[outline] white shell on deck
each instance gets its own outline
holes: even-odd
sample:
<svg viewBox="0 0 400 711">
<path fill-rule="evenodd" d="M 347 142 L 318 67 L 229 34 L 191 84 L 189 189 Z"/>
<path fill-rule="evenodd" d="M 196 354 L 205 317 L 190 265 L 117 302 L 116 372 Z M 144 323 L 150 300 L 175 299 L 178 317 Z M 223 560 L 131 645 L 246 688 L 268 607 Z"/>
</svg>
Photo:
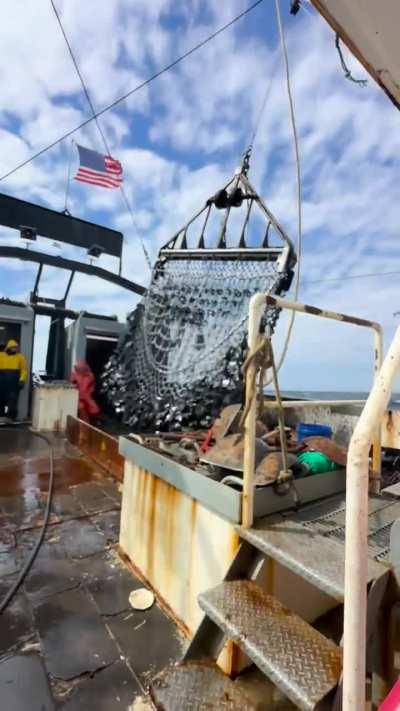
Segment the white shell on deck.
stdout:
<svg viewBox="0 0 400 711">
<path fill-rule="evenodd" d="M 154 603 L 155 598 L 153 593 L 149 590 L 145 588 L 140 588 L 131 592 L 129 596 L 129 602 L 132 607 L 137 610 L 146 610 L 150 608 Z"/>
</svg>

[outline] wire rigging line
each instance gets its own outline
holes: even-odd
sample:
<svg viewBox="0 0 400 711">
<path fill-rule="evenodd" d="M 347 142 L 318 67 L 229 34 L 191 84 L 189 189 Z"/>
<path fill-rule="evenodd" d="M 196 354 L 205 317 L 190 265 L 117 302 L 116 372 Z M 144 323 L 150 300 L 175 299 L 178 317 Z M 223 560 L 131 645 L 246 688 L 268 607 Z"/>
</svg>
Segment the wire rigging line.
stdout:
<svg viewBox="0 0 400 711">
<path fill-rule="evenodd" d="M 302 188 L 299 145 L 294 106 L 291 86 L 290 71 L 288 55 L 280 8 L 279 0 L 275 0 L 277 19 L 280 38 L 284 60 L 289 109 L 293 138 L 296 166 L 297 200 L 298 239 L 297 242 L 297 266 L 295 279 L 294 300 L 297 301 L 299 292 L 300 285 L 302 246 Z M 282 366 L 286 357 L 294 325 L 296 312 L 292 310 L 282 351 L 276 368 L 278 373 Z M 271 378 L 264 384 L 267 385 L 271 382 Z"/>
<path fill-rule="evenodd" d="M 66 44 L 77 74 L 79 78 L 88 103 L 93 115 L 92 117 L 95 122 L 108 154 L 109 152 L 106 139 L 97 117 L 95 108 L 93 104 L 78 64 L 67 36 L 59 14 L 55 4 L 54 0 L 50 0 L 52 7 L 62 33 Z"/>
<path fill-rule="evenodd" d="M 77 74 L 78 76 L 88 104 L 92 113 L 96 126 L 106 151 L 106 155 L 111 155 L 110 149 L 105 135 L 102 129 L 93 103 L 84 79 L 64 28 L 62 21 L 55 4 L 54 0 L 50 0 L 52 7 L 62 33 Z M 122 184 L 119 189 L 123 201 L 130 215 L 133 226 L 137 233 L 150 273 L 152 270 L 151 261 L 145 244 L 140 234 L 135 220 L 133 210 Z M 67 190 L 69 190 L 69 182 L 70 174 L 68 171 L 68 181 Z M 66 192 L 65 202 L 67 202 L 68 193 Z M 67 209 L 67 204 L 64 208 Z"/>
<path fill-rule="evenodd" d="M 184 53 L 158 71 L 112 102 L 78 125 L 61 136 L 57 139 L 28 158 L 0 177 L 0 182 L 13 174 L 20 169 L 45 153 L 76 132 L 118 105 L 137 92 L 175 67 L 194 53 L 199 50 L 248 14 L 265 0 L 257 0 L 242 12 Z"/>
<path fill-rule="evenodd" d="M 338 33 L 336 33 L 335 38 L 335 45 L 338 53 L 345 78 L 361 87 L 365 87 L 368 83 L 368 81 L 364 79 L 356 79 L 352 74 L 345 61 L 342 50 L 340 44 L 340 37 Z"/>
<path fill-rule="evenodd" d="M 278 66 L 280 57 L 277 55 L 273 64 L 270 75 L 270 79 L 263 98 L 253 129 L 251 134 L 248 148 L 252 149 L 254 145 L 256 138 L 260 128 L 261 123 L 267 104 L 272 88 L 273 83 Z"/>
<path fill-rule="evenodd" d="M 375 272 L 362 274 L 346 275 L 341 277 L 320 279 L 318 280 L 312 280 L 302 281 L 302 285 L 317 284 L 321 283 L 334 282 L 339 282 L 347 280 L 354 280 L 368 278 L 372 278 L 384 276 L 392 276 L 399 275 L 400 271 L 390 271 L 386 272 Z"/>
</svg>

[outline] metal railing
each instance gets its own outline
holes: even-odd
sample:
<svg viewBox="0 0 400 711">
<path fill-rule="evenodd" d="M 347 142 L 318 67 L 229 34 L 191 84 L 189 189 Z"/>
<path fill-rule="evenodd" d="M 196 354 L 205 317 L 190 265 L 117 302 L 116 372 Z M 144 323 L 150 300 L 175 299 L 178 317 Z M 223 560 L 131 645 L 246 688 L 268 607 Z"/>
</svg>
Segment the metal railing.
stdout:
<svg viewBox="0 0 400 711">
<path fill-rule="evenodd" d="M 261 319 L 266 308 L 270 307 L 305 313 L 322 318 L 333 320 L 373 330 L 374 334 L 374 374 L 376 378 L 381 366 L 383 345 L 382 340 L 382 328 L 378 323 L 336 312 L 321 309 L 313 306 L 287 301 L 281 298 L 260 293 L 255 295 L 250 299 L 248 333 L 249 356 L 256 351 L 259 344 Z M 247 413 L 244 423 L 244 443 L 242 521 L 243 527 L 251 527 L 254 519 L 254 484 L 255 450 L 256 412 L 257 411 L 256 394 L 257 387 L 256 380 L 256 360 L 249 358 L 249 366 L 246 371 L 246 387 Z M 381 435 L 379 426 L 377 426 L 373 439 L 373 444 L 371 489 L 374 493 L 379 492 L 381 465 Z"/>
<path fill-rule="evenodd" d="M 378 374 L 352 436 L 347 457 L 346 515 L 345 524 L 345 584 L 344 607 L 343 662 L 343 711 L 364 711 L 365 707 L 366 641 L 368 539 L 368 505 L 369 451 L 374 435 L 381 422 L 390 399 L 396 376 L 400 368 L 400 328 L 398 328 L 382 366 Z"/>
<path fill-rule="evenodd" d="M 343 711 L 365 711 L 366 653 L 367 574 L 368 558 L 368 497 L 370 477 L 369 460 L 371 444 L 373 448 L 372 465 L 372 490 L 379 493 L 381 465 L 381 422 L 390 399 L 396 376 L 400 369 L 400 327 L 396 333 L 386 357 L 382 365 L 382 329 L 377 323 L 257 293 L 250 302 L 248 339 L 250 356 L 257 349 L 261 319 L 266 307 L 270 306 L 296 311 L 372 329 L 374 333 L 374 364 L 375 376 L 374 383 L 353 433 L 348 450 L 346 480 L 344 631 L 343 638 Z M 255 359 L 252 359 L 246 373 L 246 396 L 250 403 L 245 421 L 244 476 L 242 522 L 246 528 L 253 524 L 254 466 L 256 407 Z"/>
</svg>

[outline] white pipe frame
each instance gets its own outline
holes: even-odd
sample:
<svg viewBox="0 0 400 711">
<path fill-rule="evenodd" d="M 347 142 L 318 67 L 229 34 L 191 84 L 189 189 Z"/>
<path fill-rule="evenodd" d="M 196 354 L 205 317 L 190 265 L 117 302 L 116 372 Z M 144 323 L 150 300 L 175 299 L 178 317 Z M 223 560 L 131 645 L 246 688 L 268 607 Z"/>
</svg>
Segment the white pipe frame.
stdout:
<svg viewBox="0 0 400 711">
<path fill-rule="evenodd" d="M 395 379 L 400 367 L 400 326 L 397 332 L 382 366 L 382 329 L 377 323 L 301 304 L 262 294 L 256 294 L 251 298 L 249 312 L 248 345 L 250 354 L 256 349 L 259 336 L 260 322 L 267 305 L 310 314 L 369 328 L 374 331 L 374 367 L 375 377 L 373 386 L 352 436 L 348 452 L 346 482 L 345 577 L 343 656 L 343 711 L 365 711 L 366 640 L 367 576 L 368 550 L 367 544 L 368 526 L 369 455 L 372 443 L 373 449 L 372 463 L 374 491 L 379 491 L 381 452 L 381 422 L 390 399 Z M 246 393 L 251 402 L 245 422 L 243 507 L 242 514 L 242 526 L 251 527 L 253 520 L 256 408 L 256 387 L 254 375 L 255 364 L 252 360 L 246 375 Z"/>
<path fill-rule="evenodd" d="M 271 307 L 304 313 L 361 327 L 372 329 L 374 333 L 374 371 L 375 379 L 381 366 L 382 358 L 382 328 L 378 323 L 336 312 L 320 309 L 312 306 L 289 301 L 258 292 L 251 298 L 249 308 L 248 335 L 248 347 L 250 356 L 256 349 L 258 344 L 261 319 L 267 307 Z M 251 527 L 254 519 L 254 478 L 256 411 L 256 383 L 254 371 L 256 367 L 254 360 L 251 360 L 246 375 L 246 399 L 251 401 L 244 424 L 244 442 L 242 520 L 243 527 Z M 379 485 L 381 465 L 381 437 L 380 428 L 378 425 L 373 442 L 372 481 L 371 491 L 379 492 Z"/>
<path fill-rule="evenodd" d="M 398 328 L 354 431 L 348 451 L 347 466 L 345 560 L 344 630 L 343 641 L 343 711 L 365 711 L 366 640 L 367 586 L 368 537 L 368 501 L 369 451 L 372 441 L 381 422 L 390 399 L 396 377 L 400 368 L 400 328 Z"/>
</svg>

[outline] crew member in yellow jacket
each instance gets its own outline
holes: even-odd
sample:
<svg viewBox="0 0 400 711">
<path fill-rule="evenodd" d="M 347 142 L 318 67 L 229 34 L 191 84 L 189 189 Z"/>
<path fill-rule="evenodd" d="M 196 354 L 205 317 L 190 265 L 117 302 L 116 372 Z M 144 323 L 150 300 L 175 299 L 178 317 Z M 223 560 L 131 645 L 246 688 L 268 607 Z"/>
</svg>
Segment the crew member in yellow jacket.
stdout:
<svg viewBox="0 0 400 711">
<path fill-rule="evenodd" d="M 16 419 L 18 410 L 18 399 L 20 390 L 23 388 L 27 377 L 27 363 L 25 358 L 19 351 L 19 346 L 16 340 L 9 340 L 4 350 L 0 350 L 0 416 L 6 415 L 12 419 Z"/>
</svg>

